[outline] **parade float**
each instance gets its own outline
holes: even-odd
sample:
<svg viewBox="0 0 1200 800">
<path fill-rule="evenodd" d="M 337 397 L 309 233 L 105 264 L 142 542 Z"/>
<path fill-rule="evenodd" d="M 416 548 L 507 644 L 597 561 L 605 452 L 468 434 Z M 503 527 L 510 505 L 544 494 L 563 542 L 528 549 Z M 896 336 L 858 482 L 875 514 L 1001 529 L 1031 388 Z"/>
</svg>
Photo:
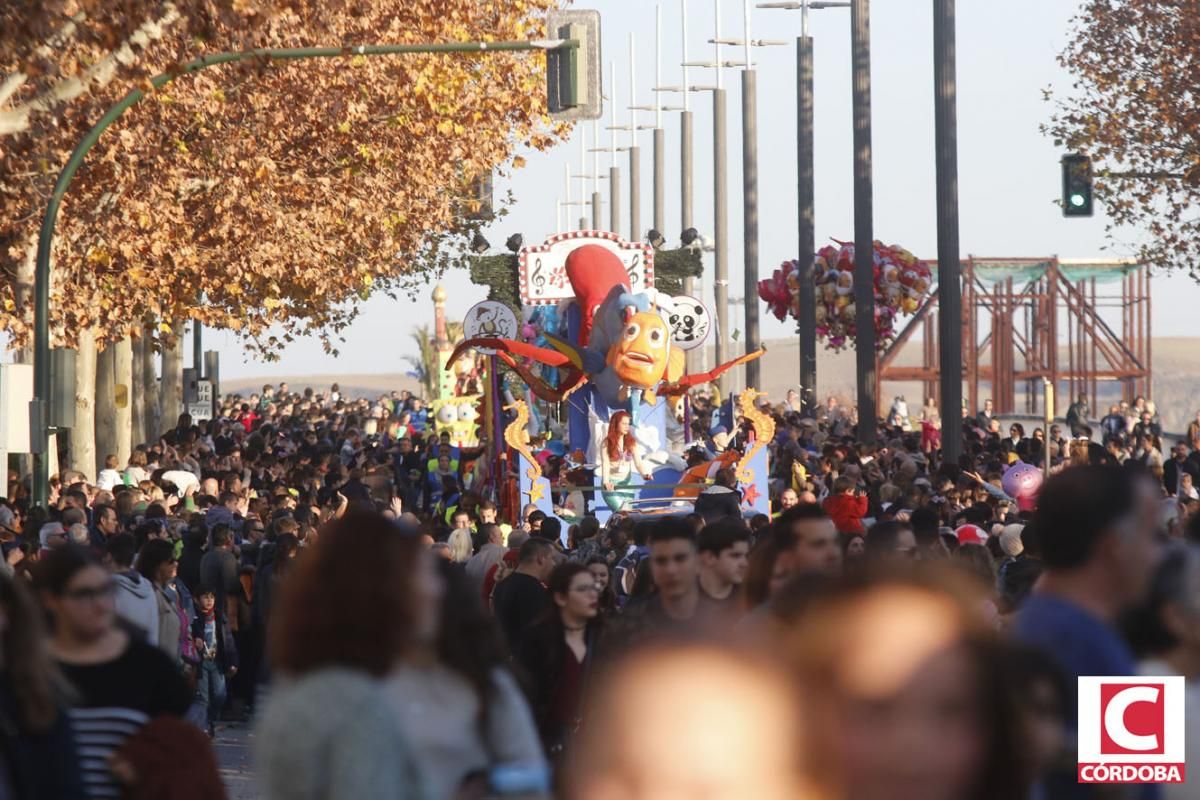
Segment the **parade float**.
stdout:
<svg viewBox="0 0 1200 800">
<path fill-rule="evenodd" d="M 700 374 L 685 372 L 685 351 L 703 344 L 713 326 L 706 305 L 695 297 L 668 295 L 655 289 L 654 249 L 607 232 L 577 231 L 549 237 L 543 244 L 522 248 L 517 257 L 517 284 L 520 306 L 516 310 L 496 300 L 483 301 L 470 310 L 465 320 L 466 336 L 446 359 L 449 365 L 474 352 L 488 355 L 490 367 L 484 385 L 484 436 L 494 443 L 497 474 L 511 476 L 518 506 L 533 504 L 548 515 L 578 516 L 587 513 L 606 519 L 613 504 L 602 501 L 601 464 L 606 440 L 627 416 L 639 466 L 621 488 L 637 499 L 661 498 L 667 503 L 701 490 L 677 491 L 685 475 L 709 477 L 707 469 L 689 471 L 682 457 L 689 438 L 688 391 L 762 355 L 763 350 L 753 351 Z M 753 432 L 739 454 L 714 454 L 711 466 L 733 464 L 746 513 L 769 513 L 767 446 L 774 434 L 773 420 L 757 408 L 758 391 L 748 387 L 733 400 Z M 559 419 L 557 435 L 547 439 L 547 426 L 536 409 L 540 407 Z M 544 465 L 555 457 L 558 477 L 553 486 Z M 502 370 L 509 376 L 506 386 L 497 377 Z"/>
</svg>

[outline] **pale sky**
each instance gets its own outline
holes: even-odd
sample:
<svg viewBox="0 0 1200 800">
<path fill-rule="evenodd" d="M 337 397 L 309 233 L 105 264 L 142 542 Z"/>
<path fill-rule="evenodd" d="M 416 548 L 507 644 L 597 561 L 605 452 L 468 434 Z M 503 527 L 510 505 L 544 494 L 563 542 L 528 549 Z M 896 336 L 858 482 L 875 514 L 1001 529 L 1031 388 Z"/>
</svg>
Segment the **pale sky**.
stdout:
<svg viewBox="0 0 1200 800">
<path fill-rule="evenodd" d="M 1060 191 L 1059 150 L 1038 130 L 1052 111 L 1041 90 L 1069 88 L 1069 79 L 1054 60 L 1065 43 L 1076 0 L 960 1 L 957 6 L 960 234 L 963 255 L 1002 256 L 1121 257 L 1130 253 L 1105 251 L 1103 206 L 1093 219 L 1064 219 L 1055 202 Z M 875 237 L 931 259 L 936 255 L 932 49 L 932 3 L 928 0 L 876 0 L 872 5 L 872 49 Z M 755 9 L 752 18 L 752 38 L 787 39 L 789 45 L 755 49 L 759 88 L 760 276 L 796 255 L 795 40 L 800 28 L 800 12 Z M 831 9 L 812 13 L 812 34 L 815 40 L 816 243 L 853 238 L 849 35 L 849 10 Z M 339 358 L 327 356 L 316 340 L 294 342 L 275 364 L 249 363 L 235 336 L 208 331 L 204 348 L 221 350 L 223 377 L 407 371 L 410 326 L 433 321 L 427 293 L 418 303 L 377 296 L 363 304 L 360 319 L 346 331 Z M 530 244 L 556 232 L 555 202 L 564 196 L 564 163 L 581 172 L 579 127 L 571 141 L 549 152 L 529 155 L 527 167 L 495 189 L 498 198 L 510 187 L 516 199 L 509 215 L 486 233 L 498 253 L 509 233 L 520 231 Z M 605 91 L 609 92 L 610 61 L 617 61 L 618 123 L 629 123 L 629 33 L 636 33 L 637 104 L 653 103 L 654 54 L 654 4 L 646 0 L 582 0 L 578 5 L 601 10 Z M 742 295 L 741 102 L 738 69 L 724 70 L 729 112 L 729 253 L 731 296 Z M 1155 278 L 1153 288 L 1155 336 L 1193 335 L 1196 326 L 1189 319 L 1200 288 L 1184 275 Z M 707 93 L 692 95 L 695 118 L 695 217 L 700 232 L 712 234 L 711 98 Z M 679 237 L 679 114 L 663 112 L 667 141 L 666 238 L 673 244 Z M 710 0 L 688 0 L 688 59 L 705 61 L 713 57 L 714 3 Z M 680 0 L 663 0 L 663 81 L 680 84 Z M 445 277 L 450 318 L 458 318 L 486 293 L 461 270 Z M 642 233 L 652 225 L 651 134 L 642 134 Z M 723 38 L 742 37 L 742 0 L 721 0 Z M 618 153 L 622 174 L 622 234 L 628 236 L 628 158 Z M 761 310 L 766 339 L 793 335 L 793 324 L 777 322 Z M 692 84 L 713 84 L 713 70 L 692 69 Z M 740 328 L 741 305 L 733 304 L 730 328 Z M 609 155 L 600 156 L 605 198 Z M 741 60 L 742 48 L 726 48 L 725 59 Z M 653 124 L 653 114 L 642 112 L 638 123 Z M 664 95 L 664 103 L 679 105 L 679 95 Z M 592 123 L 585 123 L 589 147 L 593 146 Z M 573 183 L 573 199 L 579 200 L 579 183 Z M 610 124 L 607 105 L 602 124 Z"/>
</svg>

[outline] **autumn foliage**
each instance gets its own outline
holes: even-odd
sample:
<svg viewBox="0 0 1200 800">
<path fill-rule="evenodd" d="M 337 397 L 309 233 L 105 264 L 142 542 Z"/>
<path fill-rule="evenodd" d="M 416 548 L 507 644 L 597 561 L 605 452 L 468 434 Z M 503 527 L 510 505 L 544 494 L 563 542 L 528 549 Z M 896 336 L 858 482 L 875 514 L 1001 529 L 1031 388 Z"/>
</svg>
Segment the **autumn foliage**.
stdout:
<svg viewBox="0 0 1200 800">
<path fill-rule="evenodd" d="M 187 317 L 239 331 L 268 354 L 280 344 L 267 330 L 277 325 L 285 339 L 305 330 L 335 335 L 354 315 L 356 298 L 391 287 L 453 254 L 450 237 L 462 226 L 465 187 L 472 175 L 521 165 L 516 153 L 522 145 L 547 148 L 564 133 L 545 117 L 543 55 L 526 53 L 481 55 L 410 55 L 224 65 L 181 77 L 130 109 L 95 146 L 64 202 L 54 253 L 52 317 L 57 338 L 71 343 L 79 330 L 95 325 L 102 340 L 123 337 L 147 314 L 166 322 Z M 0 21 L 0 79 L 22 72 L 28 76 L 8 97 L 0 91 L 0 120 L 5 112 L 28 104 L 119 48 L 140 30 L 131 21 L 179 16 L 117 68 L 110 82 L 29 115 L 25 128 L 0 137 L 0 260 L 8 280 L 0 287 L 0 323 L 20 342 L 28 336 L 27 287 L 23 285 L 46 198 L 71 149 L 111 104 L 148 77 L 205 53 L 232 49 L 541 38 L 545 11 L 558 0 L 377 0 L 370 2 L 318 0 L 80 3 L 25 2 L 6 8 Z M 60 36 L 72 14 L 84 16 L 69 39 Z M 93 19 L 86 15 L 116 6 L 126 12 Z M 29 36 L 59 45 L 29 46 Z M 15 13 L 23 28 L 6 28 Z"/>
<path fill-rule="evenodd" d="M 1065 150 L 1090 155 L 1096 168 L 1096 193 L 1110 218 L 1109 233 L 1116 236 L 1123 227 L 1146 232 L 1136 248 L 1146 264 L 1167 268 L 1185 268 L 1200 279 L 1200 217 L 1196 214 L 1200 201 L 1200 107 L 1193 99 L 1200 95 L 1200 3 L 1195 0 L 1086 0 L 1075 19 L 1072 37 L 1059 60 L 1074 78 L 1072 91 L 1056 99 L 1056 112 L 1047 130 Z"/>
</svg>

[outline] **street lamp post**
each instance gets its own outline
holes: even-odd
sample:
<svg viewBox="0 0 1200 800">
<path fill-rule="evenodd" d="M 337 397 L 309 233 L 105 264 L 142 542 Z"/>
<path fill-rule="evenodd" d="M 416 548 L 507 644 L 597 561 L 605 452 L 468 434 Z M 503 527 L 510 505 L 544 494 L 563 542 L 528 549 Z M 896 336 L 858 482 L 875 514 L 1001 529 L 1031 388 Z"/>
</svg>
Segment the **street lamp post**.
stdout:
<svg viewBox="0 0 1200 800">
<path fill-rule="evenodd" d="M 943 462 L 956 465 L 962 452 L 961 406 L 962 402 L 962 331 L 961 266 L 959 256 L 957 173 L 956 71 L 955 0 L 934 0 L 935 141 L 936 170 L 939 338 L 940 378 L 940 400 L 943 423 L 942 440 Z"/>
<path fill-rule="evenodd" d="M 745 348 L 747 353 L 757 350 L 761 343 L 757 289 L 759 262 L 757 108 L 757 74 L 751 59 L 752 48 L 780 44 L 784 42 L 751 39 L 750 0 L 743 0 L 743 39 L 714 39 L 712 44 L 739 46 L 744 49 L 744 68 L 742 72 L 743 209 L 743 240 L 744 248 L 743 299 L 745 326 Z M 745 381 L 748 386 L 761 387 L 761 362 L 754 360 L 746 365 Z"/>
<path fill-rule="evenodd" d="M 712 61 L 691 62 L 684 60 L 683 66 L 716 69 L 716 85 L 713 89 L 714 230 L 714 302 L 717 325 L 716 360 L 718 364 L 727 362 L 730 336 L 728 316 L 728 200 L 727 196 L 728 156 L 726 133 L 726 94 L 723 85 L 722 68 L 744 66 L 744 62 L 724 61 L 719 58 L 721 17 L 720 0 L 714 0 L 714 18 L 715 36 L 713 40 L 717 57 Z M 726 394 L 726 379 L 724 375 L 716 381 L 722 397 Z M 685 92 L 691 87 L 684 86 Z"/>
<path fill-rule="evenodd" d="M 803 415 L 813 417 L 817 409 L 816 301 L 812 270 L 815 252 L 814 123 L 813 79 L 814 71 L 812 38 L 809 33 L 809 11 L 830 8 L 849 8 L 850 1 L 801 0 L 797 2 L 759 3 L 758 8 L 801 10 L 801 34 L 797 39 L 797 161 L 798 233 L 799 303 L 798 326 L 800 361 L 799 381 Z"/>
<path fill-rule="evenodd" d="M 872 179 L 869 0 L 854 0 L 851 9 L 852 48 L 855 261 L 854 282 L 858 400 L 858 439 L 867 444 L 875 443 L 878 409 L 874 306 L 873 190 Z"/>
</svg>

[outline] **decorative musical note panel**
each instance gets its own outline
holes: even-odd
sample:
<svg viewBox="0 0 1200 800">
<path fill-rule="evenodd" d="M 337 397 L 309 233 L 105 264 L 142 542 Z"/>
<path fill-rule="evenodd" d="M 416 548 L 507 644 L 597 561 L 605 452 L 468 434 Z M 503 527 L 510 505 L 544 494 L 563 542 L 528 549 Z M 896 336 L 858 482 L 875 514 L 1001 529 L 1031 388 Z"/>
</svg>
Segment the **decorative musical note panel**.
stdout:
<svg viewBox="0 0 1200 800">
<path fill-rule="evenodd" d="M 549 237 L 543 244 L 523 248 L 519 255 L 519 287 L 522 303 L 526 305 L 552 305 L 575 296 L 567 277 L 565 268 L 567 256 L 578 247 L 590 244 L 600 245 L 614 253 L 625 267 L 634 294 L 654 287 L 653 264 L 653 248 L 642 242 L 628 242 L 616 234 L 603 231 L 573 231 Z"/>
</svg>

